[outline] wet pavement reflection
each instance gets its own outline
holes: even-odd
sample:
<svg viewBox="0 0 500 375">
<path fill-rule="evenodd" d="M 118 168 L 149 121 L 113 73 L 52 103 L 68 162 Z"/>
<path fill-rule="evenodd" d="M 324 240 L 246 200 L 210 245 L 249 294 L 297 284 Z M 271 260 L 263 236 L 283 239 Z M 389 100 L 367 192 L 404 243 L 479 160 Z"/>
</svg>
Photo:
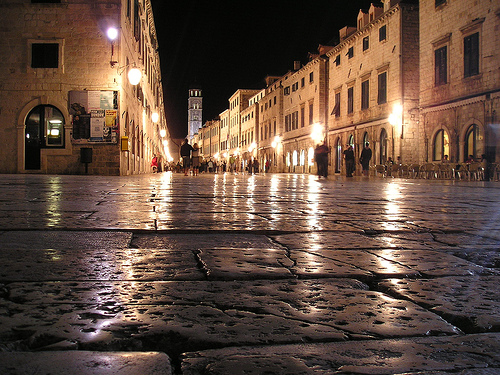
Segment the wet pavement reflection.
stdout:
<svg viewBox="0 0 500 375">
<path fill-rule="evenodd" d="M 2 353 L 48 351 L 164 352 L 170 357 L 173 374 L 229 373 L 234 366 L 250 366 L 249 373 L 303 374 L 308 373 L 457 373 L 484 368 L 500 371 L 500 183 L 483 182 L 332 177 L 322 181 L 311 175 L 271 174 L 202 174 L 197 176 L 163 173 L 128 177 L 12 175 L 0 178 L 0 363 L 8 363 Z M 479 348 L 463 352 L 459 347 L 473 343 Z"/>
</svg>

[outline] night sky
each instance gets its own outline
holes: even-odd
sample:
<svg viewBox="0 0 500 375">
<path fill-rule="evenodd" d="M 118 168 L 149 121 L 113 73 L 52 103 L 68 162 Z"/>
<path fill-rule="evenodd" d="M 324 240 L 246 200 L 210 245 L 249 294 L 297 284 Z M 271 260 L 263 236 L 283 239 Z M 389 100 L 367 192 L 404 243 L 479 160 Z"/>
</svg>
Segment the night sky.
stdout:
<svg viewBox="0 0 500 375">
<path fill-rule="evenodd" d="M 167 122 L 172 137 L 181 138 L 187 134 L 187 106 L 188 90 L 193 84 L 201 87 L 203 91 L 203 122 L 214 119 L 228 107 L 228 99 L 238 89 L 261 89 L 265 87 L 264 78 L 268 75 L 283 75 L 293 68 L 293 61 L 300 60 L 304 65 L 308 60 L 308 52 L 316 53 L 319 45 L 335 45 L 338 40 L 338 30 L 345 26 L 355 26 L 359 8 L 368 9 L 373 0 L 314 0 L 307 2 L 295 2 L 279 0 L 255 1 L 248 2 L 221 0 L 152 0 L 162 68 L 162 82 L 165 94 Z"/>
</svg>

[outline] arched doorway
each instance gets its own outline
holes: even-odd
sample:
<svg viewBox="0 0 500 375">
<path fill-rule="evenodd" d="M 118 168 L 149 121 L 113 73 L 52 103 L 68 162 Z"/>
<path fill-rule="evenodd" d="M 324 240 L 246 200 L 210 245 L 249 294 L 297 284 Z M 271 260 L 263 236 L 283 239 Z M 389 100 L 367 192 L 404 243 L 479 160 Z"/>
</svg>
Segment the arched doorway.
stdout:
<svg viewBox="0 0 500 375">
<path fill-rule="evenodd" d="M 385 164 L 387 160 L 388 156 L 387 133 L 385 129 L 382 129 L 380 135 L 380 139 L 379 160 L 379 164 Z"/>
<path fill-rule="evenodd" d="M 31 110 L 28 114 L 25 121 L 25 170 L 37 170 L 41 169 L 41 148 L 59 148 L 64 147 L 64 116 L 56 107 L 49 105 L 38 105 Z"/>
</svg>

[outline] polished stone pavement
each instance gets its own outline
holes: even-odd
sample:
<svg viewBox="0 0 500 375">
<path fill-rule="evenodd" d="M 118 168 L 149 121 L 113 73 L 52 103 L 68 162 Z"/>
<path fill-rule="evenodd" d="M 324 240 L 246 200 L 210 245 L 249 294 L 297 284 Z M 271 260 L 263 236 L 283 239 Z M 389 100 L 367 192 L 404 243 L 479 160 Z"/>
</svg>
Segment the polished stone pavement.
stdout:
<svg viewBox="0 0 500 375">
<path fill-rule="evenodd" d="M 124 177 L 19 175 L 0 175 L 0 374 L 430 374 L 500 374 L 500 182 L 489 182 L 355 177 L 351 179 L 335 176 L 322 181 L 311 175 L 271 174 L 210 174 L 195 176 L 166 173 Z"/>
</svg>

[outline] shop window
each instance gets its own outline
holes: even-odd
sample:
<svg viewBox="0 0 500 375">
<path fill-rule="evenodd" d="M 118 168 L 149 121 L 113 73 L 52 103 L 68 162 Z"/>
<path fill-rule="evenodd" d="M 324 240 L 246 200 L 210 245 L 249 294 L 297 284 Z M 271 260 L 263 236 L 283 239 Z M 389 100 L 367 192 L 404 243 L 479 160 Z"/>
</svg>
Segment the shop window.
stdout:
<svg viewBox="0 0 500 375">
<path fill-rule="evenodd" d="M 466 134 L 465 144 L 464 157 L 464 162 L 470 155 L 474 159 L 478 159 L 479 153 L 478 151 L 479 147 L 478 143 L 479 139 L 479 128 L 476 124 L 472 124 L 469 128 Z"/>
<path fill-rule="evenodd" d="M 443 130 L 439 130 L 436 134 L 434 139 L 433 160 L 435 161 L 439 161 L 443 160 L 443 159 L 446 154 L 449 158 L 450 147 L 448 134 Z"/>
</svg>

